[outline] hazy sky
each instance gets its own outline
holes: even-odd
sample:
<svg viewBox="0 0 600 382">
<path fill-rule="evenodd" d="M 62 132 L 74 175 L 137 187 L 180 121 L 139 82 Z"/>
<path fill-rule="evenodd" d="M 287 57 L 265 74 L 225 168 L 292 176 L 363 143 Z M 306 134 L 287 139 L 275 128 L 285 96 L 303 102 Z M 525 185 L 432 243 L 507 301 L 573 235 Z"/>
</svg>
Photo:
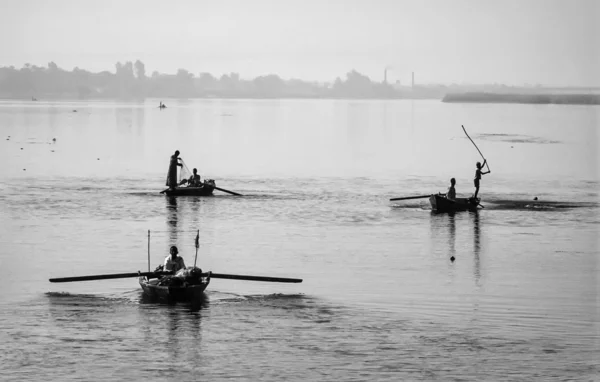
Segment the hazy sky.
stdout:
<svg viewBox="0 0 600 382">
<path fill-rule="evenodd" d="M 380 82 L 385 66 L 391 67 L 387 78 L 409 84 L 411 70 L 419 83 L 489 83 L 600 86 L 600 0 L 253 0 L 179 0 L 160 1 L 145 0 L 97 1 L 73 0 L 0 0 L 0 65 L 21 67 L 25 63 L 45 66 L 50 60 L 69 70 L 76 66 L 93 71 L 109 70 L 115 72 L 115 62 L 142 59 L 149 74 L 155 70 L 174 73 L 180 67 L 195 73 L 208 72 L 217 75 L 236 71 L 245 79 L 274 72 L 285 78 L 300 78 L 308 80 L 332 80 L 354 68 Z"/>
</svg>

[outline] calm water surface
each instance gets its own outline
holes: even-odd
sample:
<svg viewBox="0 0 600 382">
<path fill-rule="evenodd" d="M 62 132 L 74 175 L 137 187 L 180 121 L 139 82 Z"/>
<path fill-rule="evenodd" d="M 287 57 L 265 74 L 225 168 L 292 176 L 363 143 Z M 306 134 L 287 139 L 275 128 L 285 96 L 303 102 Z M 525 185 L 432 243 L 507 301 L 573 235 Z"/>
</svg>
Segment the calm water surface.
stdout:
<svg viewBox="0 0 600 382">
<path fill-rule="evenodd" d="M 436 101 L 226 100 L 171 101 L 160 111 L 155 100 L 144 103 L 84 102 L 0 102 L 0 283 L 0 380 L 83 380 L 305 380 L 336 381 L 414 380 L 531 381 L 597 380 L 600 345 L 599 270 L 599 107 L 444 104 Z M 301 284 L 279 284 L 212 279 L 200 307 L 158 304 L 144 300 L 135 278 L 51 285 L 49 277 L 147 271 L 149 230 L 151 269 L 161 263 L 170 245 L 177 244 L 188 265 L 194 263 L 196 230 L 200 230 L 199 267 L 216 272 L 304 278 Z M 492 173 L 483 177 L 480 194 L 484 208 L 475 213 L 431 214 L 426 198 L 390 204 L 389 198 L 445 192 L 451 176 L 456 178 L 459 197 L 473 193 L 472 179 L 479 154 L 462 132 L 462 123 L 488 159 Z M 245 194 L 240 198 L 218 192 L 211 198 L 168 198 L 162 195 L 169 157 L 178 148 L 184 161 L 221 187 Z"/>
</svg>

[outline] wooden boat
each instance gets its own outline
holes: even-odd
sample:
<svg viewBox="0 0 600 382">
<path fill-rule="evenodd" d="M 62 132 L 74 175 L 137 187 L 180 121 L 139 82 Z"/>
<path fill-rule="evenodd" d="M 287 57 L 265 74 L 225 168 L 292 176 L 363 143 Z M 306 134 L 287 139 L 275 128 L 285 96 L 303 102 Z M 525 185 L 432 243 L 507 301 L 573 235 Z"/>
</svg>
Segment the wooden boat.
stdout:
<svg viewBox="0 0 600 382">
<path fill-rule="evenodd" d="M 55 278 L 48 279 L 49 281 L 58 283 L 127 278 L 137 277 L 145 297 L 166 302 L 189 302 L 194 303 L 202 300 L 204 293 L 212 278 L 268 282 L 301 283 L 303 279 L 290 278 L 244 275 L 214 273 L 210 271 L 205 273 L 199 268 L 195 266 L 182 269 L 175 273 L 164 271 L 162 265 L 150 272 L 150 231 L 148 231 L 148 272 L 137 272 L 114 274 L 108 274 Z M 195 244 L 198 250 L 199 231 L 197 232 Z"/>
<path fill-rule="evenodd" d="M 170 276 L 157 277 L 139 276 L 139 283 L 142 288 L 144 293 L 148 298 L 170 302 L 188 302 L 197 301 L 201 299 L 205 290 L 210 282 L 210 272 L 206 273 L 202 273 L 201 268 L 195 268 L 187 269 L 187 276 L 184 277 Z"/>
<path fill-rule="evenodd" d="M 163 192 L 168 196 L 212 196 L 216 186 L 214 180 L 205 180 L 200 187 L 177 187 L 173 189 L 168 189 Z"/>
<path fill-rule="evenodd" d="M 456 198 L 455 200 L 451 200 L 447 198 L 441 194 L 435 194 L 428 197 L 431 204 L 432 210 L 436 212 L 446 212 L 469 211 L 476 211 L 479 205 L 480 199 L 470 198 Z"/>
</svg>

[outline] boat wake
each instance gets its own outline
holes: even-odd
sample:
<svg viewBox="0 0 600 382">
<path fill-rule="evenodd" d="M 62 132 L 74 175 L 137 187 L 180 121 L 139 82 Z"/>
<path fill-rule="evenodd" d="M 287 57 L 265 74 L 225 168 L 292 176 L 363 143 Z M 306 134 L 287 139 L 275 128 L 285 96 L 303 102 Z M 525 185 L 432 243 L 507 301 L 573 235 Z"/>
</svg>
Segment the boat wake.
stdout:
<svg viewBox="0 0 600 382">
<path fill-rule="evenodd" d="M 486 209 L 501 210 L 521 210 L 544 211 L 549 211 L 561 209 L 595 208 L 599 207 L 598 203 L 590 202 L 574 202 L 554 201 L 516 200 L 503 199 L 499 200 L 490 200 L 483 203 Z"/>
</svg>

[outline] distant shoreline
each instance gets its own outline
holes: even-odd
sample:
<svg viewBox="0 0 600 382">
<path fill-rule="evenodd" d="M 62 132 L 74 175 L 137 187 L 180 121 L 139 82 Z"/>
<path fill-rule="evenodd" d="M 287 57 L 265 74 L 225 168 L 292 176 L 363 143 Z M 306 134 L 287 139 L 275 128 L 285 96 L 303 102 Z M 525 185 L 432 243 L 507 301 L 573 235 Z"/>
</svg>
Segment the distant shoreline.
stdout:
<svg viewBox="0 0 600 382">
<path fill-rule="evenodd" d="M 346 100 L 350 101 L 355 100 L 389 100 L 433 100 L 440 101 L 443 97 L 425 95 L 412 97 L 406 96 L 384 97 L 372 97 L 367 96 L 363 97 L 323 96 L 301 96 L 303 95 L 275 96 L 270 97 L 264 96 L 225 95 L 211 96 L 191 96 L 187 97 L 175 96 L 151 96 L 140 98 L 97 97 L 91 97 L 81 98 L 76 95 L 66 95 L 64 96 L 50 96 L 46 97 L 42 96 L 33 100 L 26 97 L 20 97 L 0 96 L 0 100 L 5 101 L 28 101 L 32 103 L 38 102 L 59 101 L 124 101 L 128 102 L 133 101 L 162 100 L 220 100 L 295 100 Z"/>
<path fill-rule="evenodd" d="M 480 92 L 466 92 L 462 93 L 449 93 L 443 96 L 424 94 L 414 95 L 406 94 L 387 97 L 365 96 L 366 97 L 324 95 L 320 96 L 310 95 L 286 95 L 272 96 L 240 95 L 197 95 L 185 97 L 179 96 L 169 96 L 127 97 L 79 97 L 74 94 L 57 96 L 57 95 L 40 96 L 34 100 L 26 97 L 13 97 L 0 94 L 0 101 L 27 101 L 33 104 L 37 102 L 50 102 L 71 101 L 84 102 L 88 101 L 121 102 L 145 102 L 151 100 L 159 101 L 180 100 L 334 100 L 357 101 L 397 101 L 420 100 L 440 101 L 446 103 L 502 103 L 525 104 L 552 104 L 575 105 L 600 105 L 600 94 L 574 94 L 566 93 L 562 94 L 552 93 L 502 93 Z"/>
<path fill-rule="evenodd" d="M 600 105 L 600 94 L 509 94 L 499 93 L 477 92 L 468 92 L 464 93 L 450 93 L 443 97 L 442 102 L 449 103 L 508 103 L 531 104 L 554 104 L 577 105 Z"/>
</svg>

